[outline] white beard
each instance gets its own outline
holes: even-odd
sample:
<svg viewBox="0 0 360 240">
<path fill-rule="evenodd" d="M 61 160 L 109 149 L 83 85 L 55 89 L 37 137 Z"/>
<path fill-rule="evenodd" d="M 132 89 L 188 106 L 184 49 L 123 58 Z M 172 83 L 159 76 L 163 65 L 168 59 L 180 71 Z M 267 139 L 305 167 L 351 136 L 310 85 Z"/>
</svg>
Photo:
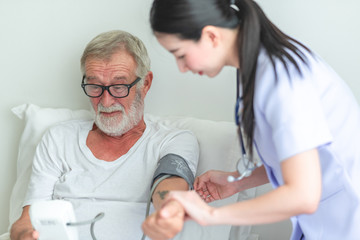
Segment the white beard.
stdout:
<svg viewBox="0 0 360 240">
<path fill-rule="evenodd" d="M 109 136 L 120 136 L 129 131 L 139 123 L 143 116 L 144 108 L 144 104 L 139 93 L 136 93 L 136 96 L 129 110 L 128 114 L 125 112 L 124 107 L 120 104 L 116 104 L 106 108 L 100 102 L 97 107 L 97 112 L 95 116 L 95 123 L 99 129 Z M 120 114 L 115 116 L 107 117 L 101 114 L 101 112 L 113 112 L 116 111 L 122 112 Z"/>
</svg>

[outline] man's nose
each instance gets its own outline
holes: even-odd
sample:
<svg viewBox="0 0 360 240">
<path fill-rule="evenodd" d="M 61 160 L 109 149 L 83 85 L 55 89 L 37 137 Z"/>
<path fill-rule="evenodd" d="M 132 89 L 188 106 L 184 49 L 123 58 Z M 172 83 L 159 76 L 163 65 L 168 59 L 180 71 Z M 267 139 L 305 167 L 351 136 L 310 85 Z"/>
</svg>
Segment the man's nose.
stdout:
<svg viewBox="0 0 360 240">
<path fill-rule="evenodd" d="M 105 107 L 109 107 L 112 106 L 115 100 L 116 99 L 112 96 L 110 94 L 108 90 L 104 90 L 103 94 L 100 96 L 100 100 L 101 104 Z"/>
</svg>

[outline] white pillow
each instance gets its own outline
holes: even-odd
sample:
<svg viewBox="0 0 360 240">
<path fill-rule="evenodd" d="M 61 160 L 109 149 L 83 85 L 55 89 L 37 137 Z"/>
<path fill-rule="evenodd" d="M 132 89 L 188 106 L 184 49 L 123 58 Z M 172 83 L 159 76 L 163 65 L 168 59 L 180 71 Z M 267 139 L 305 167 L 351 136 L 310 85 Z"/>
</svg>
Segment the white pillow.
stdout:
<svg viewBox="0 0 360 240">
<path fill-rule="evenodd" d="M 10 213 L 9 217 L 10 227 L 21 215 L 22 211 L 22 207 L 31 173 L 32 163 L 36 147 L 44 133 L 49 127 L 59 122 L 74 119 L 92 119 L 92 114 L 87 110 L 73 110 L 62 108 L 41 108 L 38 106 L 31 104 L 23 104 L 12 109 L 12 111 L 16 116 L 25 121 L 25 126 L 20 140 L 18 153 L 17 166 L 17 177 L 10 199 Z"/>
<path fill-rule="evenodd" d="M 237 129 L 234 123 L 223 121 L 217 121 L 207 120 L 189 117 L 175 117 L 177 116 L 162 117 L 146 114 L 145 118 L 159 121 L 166 125 L 182 129 L 187 129 L 193 132 L 197 137 L 200 147 L 200 157 L 196 176 L 200 175 L 208 170 L 213 169 L 229 171 L 234 171 L 236 163 L 240 156 L 240 147 L 237 135 Z"/>
<path fill-rule="evenodd" d="M 21 119 L 25 120 L 25 127 L 20 141 L 17 164 L 17 179 L 12 192 L 10 202 L 10 215 L 9 217 L 10 225 L 20 217 L 22 210 L 22 204 L 25 197 L 27 186 L 30 178 L 32 162 L 36 147 L 45 131 L 51 126 L 59 122 L 75 119 L 93 119 L 92 113 L 87 110 L 73 110 L 62 108 L 44 108 L 31 104 L 25 104 L 13 108 L 12 112 Z M 149 114 L 145 114 L 145 118 L 160 121 L 167 125 L 183 129 L 189 129 L 197 136 L 200 147 L 200 157 L 197 172 L 197 176 L 211 169 L 218 169 L 228 171 L 234 171 L 236 163 L 240 155 L 240 150 L 236 133 L 236 128 L 234 124 L 229 122 L 219 122 L 186 117 L 160 117 Z M 193 222 L 187 222 L 185 230 L 175 238 L 184 240 L 193 239 L 228 239 L 231 226 L 216 226 L 202 227 Z M 240 195 L 236 194 L 230 198 L 210 203 L 214 206 L 219 206 L 237 201 L 239 196 L 244 199 L 256 193 L 254 192 L 245 192 Z M 248 227 L 240 227 L 245 229 L 248 233 Z"/>
</svg>

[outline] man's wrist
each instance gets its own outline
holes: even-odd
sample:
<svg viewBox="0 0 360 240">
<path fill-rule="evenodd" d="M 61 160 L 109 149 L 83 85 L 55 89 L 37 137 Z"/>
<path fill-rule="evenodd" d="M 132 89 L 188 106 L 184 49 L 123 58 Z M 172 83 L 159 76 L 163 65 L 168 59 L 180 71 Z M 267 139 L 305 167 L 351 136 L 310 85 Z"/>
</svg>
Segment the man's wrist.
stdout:
<svg viewBox="0 0 360 240">
<path fill-rule="evenodd" d="M 185 213 L 185 209 L 184 208 L 181 204 L 181 203 L 174 199 L 172 199 L 165 203 L 166 205 L 171 207 L 177 210 L 178 213 Z"/>
</svg>

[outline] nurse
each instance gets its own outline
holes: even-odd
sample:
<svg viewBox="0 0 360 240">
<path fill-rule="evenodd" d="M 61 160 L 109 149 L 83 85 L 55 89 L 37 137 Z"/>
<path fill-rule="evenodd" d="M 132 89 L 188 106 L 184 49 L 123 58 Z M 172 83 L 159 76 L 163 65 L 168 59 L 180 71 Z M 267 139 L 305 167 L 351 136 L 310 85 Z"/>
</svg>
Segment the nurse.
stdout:
<svg viewBox="0 0 360 240">
<path fill-rule="evenodd" d="M 291 218 L 293 226 L 292 239 L 360 239 L 360 147 L 358 139 L 360 135 L 360 109 L 351 91 L 340 77 L 317 55 L 303 44 L 282 32 L 269 20 L 259 6 L 251 0 L 154 0 L 150 15 L 151 27 L 159 43 L 175 56 L 180 72 L 191 71 L 198 74 L 214 77 L 226 66 L 231 66 L 237 69 L 237 78 L 236 117 L 239 127 L 243 129 L 247 153 L 240 164 L 247 166 L 248 171 L 245 177 L 240 177 L 242 173 L 230 172 L 210 171 L 197 178 L 195 185 L 196 192 L 169 192 L 168 199 L 177 199 L 184 207 L 189 218 L 203 225 L 247 225 L 271 223 Z M 237 192 L 263 184 L 269 180 L 274 189 L 264 195 L 249 200 L 218 208 L 211 207 L 206 203 L 228 197 Z M 165 239 L 164 235 L 156 235 L 156 229 L 161 228 L 161 220 L 143 225 L 144 231 L 154 239 Z M 164 218 L 171 214 L 165 207 L 160 214 Z M 255 151 L 258 153 L 262 166 L 252 157 Z"/>
</svg>

